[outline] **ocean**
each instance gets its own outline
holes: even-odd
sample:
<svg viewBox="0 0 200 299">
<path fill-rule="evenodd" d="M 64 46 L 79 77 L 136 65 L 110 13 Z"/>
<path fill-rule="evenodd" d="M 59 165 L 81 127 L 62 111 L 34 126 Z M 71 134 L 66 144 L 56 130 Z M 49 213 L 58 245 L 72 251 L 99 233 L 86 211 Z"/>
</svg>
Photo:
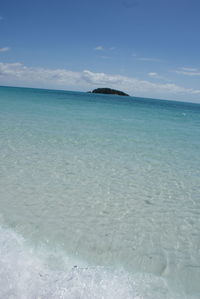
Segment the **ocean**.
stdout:
<svg viewBox="0 0 200 299">
<path fill-rule="evenodd" d="M 200 145 L 200 105 L 196 104 L 131 97 L 126 97 L 75 92 L 24 88 L 0 87 L 0 298 L 5 299 L 45 299 L 58 298 L 125 299 L 200 298 Z"/>
</svg>

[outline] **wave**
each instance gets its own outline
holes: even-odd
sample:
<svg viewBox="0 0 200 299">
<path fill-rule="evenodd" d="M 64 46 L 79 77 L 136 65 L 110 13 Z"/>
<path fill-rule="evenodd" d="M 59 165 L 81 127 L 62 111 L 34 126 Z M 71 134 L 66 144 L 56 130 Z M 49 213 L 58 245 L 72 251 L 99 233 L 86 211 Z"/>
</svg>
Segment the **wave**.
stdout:
<svg viewBox="0 0 200 299">
<path fill-rule="evenodd" d="M 166 281 L 160 277 L 146 273 L 139 273 L 132 275 L 122 270 L 115 270 L 104 267 L 92 267 L 66 256 L 66 254 L 57 250 L 51 251 L 44 247 L 34 248 L 28 244 L 25 239 L 10 228 L 0 227 L 0 298 L 31 299 L 44 299 L 59 298 L 76 299 L 81 298 L 86 299 L 113 299 L 146 298 L 150 299 L 163 298 L 187 298 L 180 294 L 175 294 L 170 291 Z"/>
</svg>

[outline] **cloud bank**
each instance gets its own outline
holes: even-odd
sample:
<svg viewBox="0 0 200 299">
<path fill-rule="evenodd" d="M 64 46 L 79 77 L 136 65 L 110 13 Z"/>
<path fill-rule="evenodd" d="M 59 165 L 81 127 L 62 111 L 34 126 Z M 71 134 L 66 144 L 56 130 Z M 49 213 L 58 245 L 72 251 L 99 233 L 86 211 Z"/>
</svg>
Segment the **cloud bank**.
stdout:
<svg viewBox="0 0 200 299">
<path fill-rule="evenodd" d="M 112 75 L 110 74 L 93 72 L 89 70 L 85 70 L 80 72 L 76 72 L 65 69 L 54 69 L 34 67 L 29 67 L 19 63 L 0 63 L 0 85 L 21 86 L 58 89 L 79 90 L 85 91 L 93 89 L 97 87 L 108 87 L 123 90 L 131 95 L 156 98 L 161 98 L 175 100 L 183 100 L 200 102 L 200 89 L 188 88 L 171 83 L 158 83 L 120 75 Z"/>
</svg>

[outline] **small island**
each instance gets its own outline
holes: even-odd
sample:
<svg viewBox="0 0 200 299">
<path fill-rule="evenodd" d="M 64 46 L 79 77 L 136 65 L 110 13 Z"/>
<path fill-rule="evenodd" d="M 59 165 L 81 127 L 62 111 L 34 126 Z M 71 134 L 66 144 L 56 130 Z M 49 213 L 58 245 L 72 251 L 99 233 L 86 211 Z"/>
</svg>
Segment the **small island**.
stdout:
<svg viewBox="0 0 200 299">
<path fill-rule="evenodd" d="M 129 96 L 129 95 L 121 91 L 113 89 L 107 88 L 96 88 L 98 89 L 94 89 L 94 90 L 90 92 L 93 93 L 106 94 L 110 94 L 124 96 Z"/>
</svg>

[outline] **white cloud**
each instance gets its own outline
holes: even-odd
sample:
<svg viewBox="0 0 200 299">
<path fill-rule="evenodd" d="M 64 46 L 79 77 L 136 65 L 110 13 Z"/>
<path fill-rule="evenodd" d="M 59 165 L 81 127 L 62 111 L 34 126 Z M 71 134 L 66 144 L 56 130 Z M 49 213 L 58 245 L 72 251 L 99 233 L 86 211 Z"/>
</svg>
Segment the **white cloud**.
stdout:
<svg viewBox="0 0 200 299">
<path fill-rule="evenodd" d="M 81 77 L 80 73 L 68 70 L 62 69 L 53 69 L 28 67 L 20 63 L 0 63 L 0 82 L 4 82 L 10 85 L 26 86 L 41 87 L 50 87 L 54 88 L 58 87 L 71 86 L 78 84 Z"/>
<path fill-rule="evenodd" d="M 190 76 L 200 76 L 200 71 L 198 69 L 194 68 L 193 68 L 184 67 L 180 68 L 176 70 L 172 71 L 178 74 Z"/>
<path fill-rule="evenodd" d="M 99 51 L 103 51 L 104 49 L 104 47 L 102 46 L 99 46 L 95 47 L 95 50 Z"/>
<path fill-rule="evenodd" d="M 140 93 L 161 93 L 165 92 L 165 93 L 177 95 L 175 94 L 188 94 L 199 93 L 200 95 L 200 90 L 194 90 L 190 88 L 186 88 L 175 84 L 169 83 L 165 83 L 163 84 L 159 83 L 155 83 L 145 80 L 141 80 L 134 78 L 118 75 L 110 75 L 103 73 L 94 73 L 90 71 L 83 71 L 84 75 L 88 82 L 92 84 L 96 84 L 103 85 L 107 84 L 114 88 L 122 88 L 126 91 L 128 91 L 133 94 Z"/>
<path fill-rule="evenodd" d="M 198 70 L 195 68 L 185 67 L 180 68 L 185 71 L 194 72 Z"/>
<path fill-rule="evenodd" d="M 94 48 L 96 51 L 113 51 L 117 48 L 114 47 L 106 48 L 100 45 Z"/>
<path fill-rule="evenodd" d="M 146 57 L 138 57 L 137 60 L 139 61 L 154 62 L 161 62 L 162 60 L 161 59 Z"/>
<path fill-rule="evenodd" d="M 164 81 L 171 82 L 171 80 L 165 77 L 160 75 L 156 72 L 149 72 L 148 75 L 150 78 L 155 79 L 156 79 Z"/>
<path fill-rule="evenodd" d="M 10 50 L 10 48 L 8 47 L 2 47 L 1 49 L 0 47 L 0 52 L 5 52 Z"/>
<path fill-rule="evenodd" d="M 111 57 L 110 56 L 102 55 L 98 57 L 101 57 L 99 58 L 106 59 L 110 59 Z"/>
<path fill-rule="evenodd" d="M 152 77 L 156 77 L 157 79 L 158 75 L 156 72 L 150 72 L 149 71 L 148 76 Z"/>
<path fill-rule="evenodd" d="M 82 90 L 84 91 L 93 89 L 97 87 L 108 87 L 123 90 L 131 95 L 149 97 L 172 99 L 178 99 L 183 100 L 184 98 L 198 101 L 200 94 L 200 89 L 187 88 L 171 83 L 158 83 L 120 75 L 112 75 L 104 73 L 98 73 L 87 70 L 80 72 L 76 72 L 65 69 L 53 69 L 33 67 L 29 67 L 19 63 L 0 63 L 0 85 L 23 86 L 35 87 L 54 88 L 61 89 Z"/>
</svg>

